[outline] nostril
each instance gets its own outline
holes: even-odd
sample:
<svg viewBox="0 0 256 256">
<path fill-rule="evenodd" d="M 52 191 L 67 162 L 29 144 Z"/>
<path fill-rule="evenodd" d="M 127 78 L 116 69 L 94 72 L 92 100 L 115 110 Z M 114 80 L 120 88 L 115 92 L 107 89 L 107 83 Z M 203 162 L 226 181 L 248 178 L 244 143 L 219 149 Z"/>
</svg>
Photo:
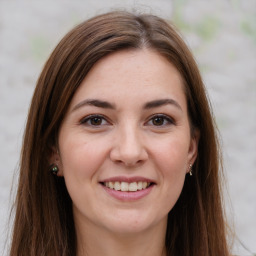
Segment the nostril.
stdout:
<svg viewBox="0 0 256 256">
<path fill-rule="evenodd" d="M 121 140 L 117 143 L 114 142 L 110 154 L 110 159 L 116 163 L 121 163 L 128 167 L 140 164 L 144 162 L 148 157 L 147 151 L 146 150 L 143 144 L 139 142 L 139 139 L 131 138 L 130 137 L 132 136 L 127 136 L 129 137 L 128 139 L 126 135 L 126 138 Z"/>
</svg>

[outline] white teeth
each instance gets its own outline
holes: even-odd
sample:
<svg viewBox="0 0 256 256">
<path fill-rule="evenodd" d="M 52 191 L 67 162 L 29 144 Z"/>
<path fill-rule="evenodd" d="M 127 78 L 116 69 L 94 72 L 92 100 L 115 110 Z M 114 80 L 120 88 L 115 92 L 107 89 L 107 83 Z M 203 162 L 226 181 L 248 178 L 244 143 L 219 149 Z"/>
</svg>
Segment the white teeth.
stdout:
<svg viewBox="0 0 256 256">
<path fill-rule="evenodd" d="M 133 182 L 129 184 L 129 191 L 137 191 L 138 189 L 137 183 L 135 182 Z"/>
<path fill-rule="evenodd" d="M 137 187 L 138 190 L 142 190 L 142 182 L 138 182 Z"/>
<path fill-rule="evenodd" d="M 129 191 L 131 192 L 135 192 L 139 190 L 146 189 L 148 186 L 149 188 L 150 183 L 148 182 L 141 181 L 137 182 L 130 182 L 132 183 L 125 182 L 121 182 L 117 181 L 113 182 L 109 181 L 111 182 L 105 182 L 104 185 L 105 186 L 111 189 L 113 189 L 118 191 L 122 190 L 121 191 L 125 192 Z"/>
<path fill-rule="evenodd" d="M 128 191 L 129 189 L 129 184 L 126 182 L 121 182 L 121 191 Z"/>
<path fill-rule="evenodd" d="M 142 185 L 142 187 L 144 190 L 147 186 L 147 182 L 143 182 Z"/>
<path fill-rule="evenodd" d="M 121 189 L 120 182 L 114 182 L 114 189 L 116 190 L 120 190 Z"/>
<path fill-rule="evenodd" d="M 108 182 L 108 186 L 106 186 L 112 189 L 114 188 L 114 183 L 112 182 Z"/>
</svg>

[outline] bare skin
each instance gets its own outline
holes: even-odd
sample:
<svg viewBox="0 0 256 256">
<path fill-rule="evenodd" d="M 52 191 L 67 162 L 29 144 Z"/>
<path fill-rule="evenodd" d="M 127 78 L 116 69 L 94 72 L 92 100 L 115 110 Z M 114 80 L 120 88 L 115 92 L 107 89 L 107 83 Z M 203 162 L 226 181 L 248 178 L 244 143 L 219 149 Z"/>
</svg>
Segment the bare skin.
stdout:
<svg viewBox="0 0 256 256">
<path fill-rule="evenodd" d="M 143 49 L 117 52 L 104 58 L 97 63 L 85 78 L 75 94 L 60 129 L 59 138 L 59 153 L 54 156 L 60 169 L 58 175 L 64 176 L 67 188 L 73 203 L 73 212 L 77 236 L 78 256 L 131 256 L 155 256 L 166 255 L 165 248 L 165 237 L 168 214 L 175 204 L 182 190 L 186 174 L 189 170 L 189 165 L 194 163 L 197 153 L 197 138 L 191 137 L 186 99 L 180 74 L 172 64 L 159 54 L 151 50 Z"/>
<path fill-rule="evenodd" d="M 109 232 L 103 232 L 94 228 L 90 229 L 92 231 L 89 235 L 87 232 L 82 231 L 88 229 L 77 224 L 78 229 L 77 230 L 78 233 L 81 231 L 81 234 L 78 234 L 79 240 L 78 243 L 79 247 L 78 256 L 92 256 L 90 255 L 99 256 L 103 255 L 106 256 L 116 256 L 114 255 L 122 256 L 133 255 L 138 256 L 142 256 L 146 255 L 151 256 L 166 256 L 165 243 L 165 228 L 166 224 L 162 223 L 164 227 L 159 227 L 159 231 L 157 230 L 152 230 L 146 231 L 142 233 L 136 234 L 114 234 L 110 235 Z"/>
</svg>

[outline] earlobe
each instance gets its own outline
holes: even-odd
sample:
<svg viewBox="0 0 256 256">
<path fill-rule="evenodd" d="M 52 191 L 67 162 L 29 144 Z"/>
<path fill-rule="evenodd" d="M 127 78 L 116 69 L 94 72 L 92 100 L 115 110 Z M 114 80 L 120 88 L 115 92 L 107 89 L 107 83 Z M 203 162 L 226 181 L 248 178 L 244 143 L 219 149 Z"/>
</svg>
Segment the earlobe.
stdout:
<svg viewBox="0 0 256 256">
<path fill-rule="evenodd" d="M 51 156 L 49 158 L 49 162 L 50 166 L 49 167 L 49 171 L 55 175 L 60 177 L 63 176 L 61 160 L 60 156 L 59 151 L 56 147 L 53 147 L 52 150 Z"/>
<path fill-rule="evenodd" d="M 200 137 L 200 133 L 199 130 L 195 130 L 193 133 L 193 136 L 191 137 L 189 150 L 188 159 L 189 164 L 192 164 L 193 165 L 196 159 L 198 152 L 198 145 Z"/>
<path fill-rule="evenodd" d="M 50 172 L 55 175 L 58 176 L 59 169 L 57 165 L 56 164 L 52 164 L 50 167 Z"/>
</svg>

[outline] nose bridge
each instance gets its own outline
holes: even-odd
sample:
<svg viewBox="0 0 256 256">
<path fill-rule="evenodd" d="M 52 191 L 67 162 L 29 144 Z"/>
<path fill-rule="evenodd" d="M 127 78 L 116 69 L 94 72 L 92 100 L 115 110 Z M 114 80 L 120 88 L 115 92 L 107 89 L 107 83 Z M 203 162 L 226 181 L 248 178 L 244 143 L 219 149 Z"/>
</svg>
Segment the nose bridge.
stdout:
<svg viewBox="0 0 256 256">
<path fill-rule="evenodd" d="M 125 164 L 126 165 L 133 165 L 143 161 L 147 159 L 147 153 L 143 143 L 142 132 L 140 128 L 134 120 L 129 122 L 127 121 L 123 123 L 118 126 L 114 146 L 112 152 L 112 159 L 115 161 L 121 162 Z"/>
</svg>

